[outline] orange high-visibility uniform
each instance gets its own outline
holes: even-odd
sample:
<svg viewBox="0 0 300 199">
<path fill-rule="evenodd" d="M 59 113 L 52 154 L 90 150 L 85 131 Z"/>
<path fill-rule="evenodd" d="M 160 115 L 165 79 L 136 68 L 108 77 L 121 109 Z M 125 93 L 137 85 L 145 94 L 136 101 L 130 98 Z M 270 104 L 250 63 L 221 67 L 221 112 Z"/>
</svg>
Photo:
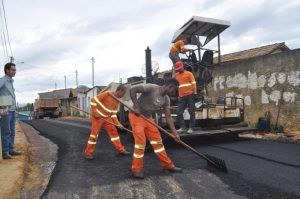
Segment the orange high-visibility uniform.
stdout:
<svg viewBox="0 0 300 199">
<path fill-rule="evenodd" d="M 157 156 L 160 161 L 161 165 L 164 169 L 170 169 L 174 167 L 174 165 L 168 156 L 166 152 L 158 129 L 154 126 L 143 119 L 143 118 L 132 113 L 129 114 L 129 119 L 133 132 L 134 139 L 135 141 L 133 157 L 132 168 L 132 172 L 141 172 L 143 168 L 144 160 L 144 153 L 146 145 L 146 138 L 149 140 L 151 145 L 152 145 L 154 152 Z M 154 118 L 150 118 L 151 121 L 154 121 Z"/>
<path fill-rule="evenodd" d="M 103 118 L 108 121 L 117 125 L 121 125 L 117 118 L 117 110 L 119 103 L 118 101 L 117 101 L 108 94 L 111 91 L 107 91 L 102 93 L 91 99 L 91 103 L 90 101 L 91 106 L 92 116 L 92 124 L 91 131 L 87 146 L 85 150 L 85 155 L 90 155 L 94 152 L 99 132 L 102 126 L 103 127 L 104 127 L 116 149 L 120 153 L 124 153 L 125 149 L 120 140 L 120 138 L 117 130 L 115 126 L 101 119 L 100 118 Z M 99 119 L 94 118 L 96 117 L 100 117 Z"/>
<path fill-rule="evenodd" d="M 184 46 L 184 42 L 183 40 L 179 40 L 173 44 L 170 50 L 170 53 L 173 53 L 178 55 L 179 53 L 183 53 L 187 51 L 188 49 L 187 50 Z"/>
<path fill-rule="evenodd" d="M 179 97 L 183 97 L 194 93 L 194 89 L 196 88 L 196 82 L 194 76 L 191 72 L 184 70 L 185 71 L 181 73 L 177 72 L 174 77 L 175 80 L 179 83 L 179 87 L 178 89 L 179 93 Z"/>
</svg>

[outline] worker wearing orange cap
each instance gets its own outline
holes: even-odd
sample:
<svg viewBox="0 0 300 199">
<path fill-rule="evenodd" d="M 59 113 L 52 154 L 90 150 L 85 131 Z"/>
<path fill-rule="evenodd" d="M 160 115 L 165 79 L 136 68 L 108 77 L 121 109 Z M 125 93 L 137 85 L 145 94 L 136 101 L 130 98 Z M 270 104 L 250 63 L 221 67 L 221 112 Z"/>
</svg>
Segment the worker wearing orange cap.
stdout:
<svg viewBox="0 0 300 199">
<path fill-rule="evenodd" d="M 195 102 L 195 96 L 197 92 L 196 83 L 194 76 L 192 73 L 184 69 L 184 64 L 180 61 L 179 61 L 175 63 L 175 72 L 176 72 L 173 78 L 177 81 L 179 85 L 178 89 L 179 93 L 178 106 L 178 112 L 177 117 L 180 124 L 180 128 L 177 132 L 182 132 L 186 131 L 185 123 L 184 121 L 183 114 L 186 107 L 188 107 L 188 111 L 190 115 L 189 129 L 188 129 L 187 133 L 193 133 L 193 129 L 195 126 L 195 109 L 196 111 Z"/>
<path fill-rule="evenodd" d="M 119 85 L 115 92 L 110 91 L 106 91 L 102 93 L 91 99 L 90 105 L 91 103 L 92 119 L 92 125 L 91 132 L 89 137 L 87 146 L 84 153 L 86 159 L 91 160 L 93 159 L 93 155 L 92 155 L 95 150 L 96 145 L 99 132 L 102 126 L 104 127 L 117 151 L 122 155 L 130 155 L 129 151 L 126 151 L 120 140 L 116 127 L 110 123 L 115 124 L 121 128 L 123 127 L 117 118 L 117 109 L 120 103 L 108 94 L 111 93 L 118 98 L 123 97 L 126 91 L 126 87 L 123 85 Z"/>
<path fill-rule="evenodd" d="M 190 43 L 190 38 L 186 38 L 184 39 L 179 40 L 172 44 L 172 47 L 170 48 L 169 57 L 173 63 L 174 66 L 177 61 L 180 61 L 179 53 L 184 53 L 189 50 L 186 48 L 185 47 L 186 44 Z"/>
</svg>

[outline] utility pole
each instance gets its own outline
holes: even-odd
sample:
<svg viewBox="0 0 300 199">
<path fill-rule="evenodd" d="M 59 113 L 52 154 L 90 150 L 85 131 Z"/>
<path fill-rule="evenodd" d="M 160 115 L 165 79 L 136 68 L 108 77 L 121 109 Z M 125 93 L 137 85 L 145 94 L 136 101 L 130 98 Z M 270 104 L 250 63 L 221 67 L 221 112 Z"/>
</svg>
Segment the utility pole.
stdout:
<svg viewBox="0 0 300 199">
<path fill-rule="evenodd" d="M 92 62 L 92 84 L 93 94 L 93 98 L 95 96 L 94 91 L 94 68 L 95 58 L 93 57 L 91 58 Z"/>
<path fill-rule="evenodd" d="M 14 63 L 14 57 L 12 56 L 10 56 L 10 62 L 13 63 Z"/>
<path fill-rule="evenodd" d="M 55 84 L 55 91 L 57 88 L 57 83 L 55 82 L 54 86 Z"/>
<path fill-rule="evenodd" d="M 119 81 L 122 85 L 122 79 L 120 75 L 120 72 L 119 74 Z"/>
<path fill-rule="evenodd" d="M 64 76 L 65 86 L 65 90 L 66 88 L 66 76 Z"/>
<path fill-rule="evenodd" d="M 75 74 L 76 72 L 76 88 L 78 88 L 78 71 L 76 70 Z"/>
</svg>

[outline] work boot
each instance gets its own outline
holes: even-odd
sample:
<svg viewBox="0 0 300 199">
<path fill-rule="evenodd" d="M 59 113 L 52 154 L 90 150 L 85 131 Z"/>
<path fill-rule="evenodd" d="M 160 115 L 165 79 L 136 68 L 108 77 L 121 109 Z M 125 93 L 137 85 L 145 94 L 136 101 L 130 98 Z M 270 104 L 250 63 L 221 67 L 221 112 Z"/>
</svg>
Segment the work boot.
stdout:
<svg viewBox="0 0 300 199">
<path fill-rule="evenodd" d="M 132 174 L 134 178 L 139 179 L 144 179 L 144 174 L 141 172 L 133 172 Z"/>
<path fill-rule="evenodd" d="M 186 132 L 186 129 L 185 128 L 181 128 L 177 130 L 178 133 L 182 133 Z"/>
<path fill-rule="evenodd" d="M 166 171 L 173 173 L 181 173 L 182 171 L 182 169 L 178 167 L 175 166 L 169 169 L 163 169 Z"/>
<path fill-rule="evenodd" d="M 130 156 L 131 154 L 131 153 L 127 151 L 123 151 L 125 152 L 119 153 L 119 155 L 126 156 Z"/>
<path fill-rule="evenodd" d="M 22 153 L 18 151 L 14 151 L 9 153 L 11 156 L 15 156 L 22 155 Z"/>
<path fill-rule="evenodd" d="M 2 155 L 2 158 L 5 159 L 12 159 L 12 156 L 10 154 L 6 153 Z"/>
<path fill-rule="evenodd" d="M 89 154 L 91 155 L 84 154 L 84 158 L 87 160 L 93 160 L 94 159 L 93 155 Z"/>
<path fill-rule="evenodd" d="M 187 132 L 189 134 L 195 133 L 193 132 L 195 131 L 191 128 L 189 128 Z"/>
</svg>

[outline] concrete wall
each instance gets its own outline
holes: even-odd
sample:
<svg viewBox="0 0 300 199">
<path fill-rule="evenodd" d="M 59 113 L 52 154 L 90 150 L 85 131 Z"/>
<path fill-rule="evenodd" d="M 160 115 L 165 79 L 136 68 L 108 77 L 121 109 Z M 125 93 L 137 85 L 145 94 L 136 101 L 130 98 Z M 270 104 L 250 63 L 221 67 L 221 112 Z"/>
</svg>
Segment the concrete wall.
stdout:
<svg viewBox="0 0 300 199">
<path fill-rule="evenodd" d="M 282 104 L 279 119 L 279 124 L 283 126 L 285 131 L 300 130 L 300 49 L 269 55 L 228 63 L 224 63 L 220 66 L 213 67 L 213 71 L 214 79 L 212 85 L 209 86 L 209 95 L 214 101 L 219 96 L 234 96 L 243 97 L 245 104 L 245 119 L 249 124 L 254 125 L 257 123 L 259 117 L 263 117 L 266 111 L 270 111 L 271 115 L 271 124 L 275 124 L 279 105 L 281 97 L 282 96 Z"/>
</svg>

